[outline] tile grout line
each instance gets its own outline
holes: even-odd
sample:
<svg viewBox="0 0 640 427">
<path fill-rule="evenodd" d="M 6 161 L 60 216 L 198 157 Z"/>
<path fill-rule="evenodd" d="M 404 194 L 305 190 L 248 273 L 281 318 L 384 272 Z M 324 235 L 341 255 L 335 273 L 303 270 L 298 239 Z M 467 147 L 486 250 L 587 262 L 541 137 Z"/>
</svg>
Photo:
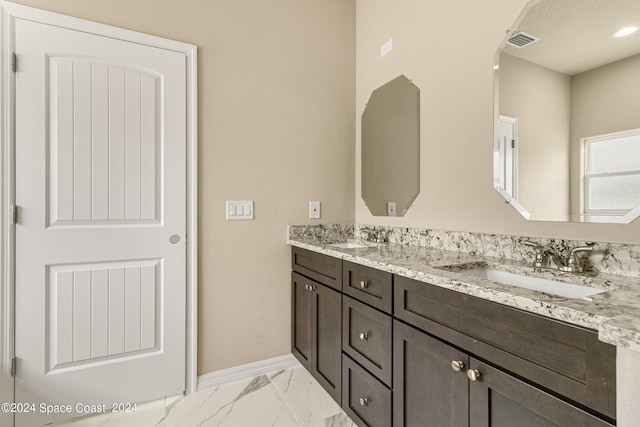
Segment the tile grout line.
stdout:
<svg viewBox="0 0 640 427">
<path fill-rule="evenodd" d="M 274 387 L 279 397 L 282 401 L 285 407 L 290 414 L 293 419 L 298 427 L 303 427 L 293 412 L 288 403 L 278 387 L 276 386 L 272 380 L 271 374 L 282 372 L 289 372 L 294 368 L 286 368 L 288 369 L 279 370 L 267 373 L 266 375 L 269 380 L 270 384 Z"/>
<path fill-rule="evenodd" d="M 343 415 L 351 421 L 353 427 L 358 427 L 348 416 L 342 409 L 338 403 L 338 412 L 328 417 L 323 418 L 314 420 L 310 420 L 311 424 L 307 425 L 303 425 L 300 420 L 298 420 L 289 405 L 287 400 L 278 387 L 274 384 L 270 375 L 280 372 L 290 372 L 290 375 L 293 376 L 293 370 L 297 368 L 305 369 L 301 367 L 294 368 L 288 368 L 283 370 L 279 370 L 267 373 L 267 377 L 276 390 L 278 394 L 293 417 L 299 427 L 311 427 L 316 425 L 316 421 L 319 423 L 324 422 L 336 416 Z M 315 378 L 309 374 L 312 381 L 314 381 L 324 394 L 326 392 Z M 327 393 L 327 397 L 333 400 Z"/>
</svg>

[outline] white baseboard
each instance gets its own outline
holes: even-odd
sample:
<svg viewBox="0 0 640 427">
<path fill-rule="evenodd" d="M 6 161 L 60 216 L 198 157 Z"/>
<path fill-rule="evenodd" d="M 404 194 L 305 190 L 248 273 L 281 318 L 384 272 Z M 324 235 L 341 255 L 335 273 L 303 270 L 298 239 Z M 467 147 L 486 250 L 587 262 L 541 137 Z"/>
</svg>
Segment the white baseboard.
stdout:
<svg viewBox="0 0 640 427">
<path fill-rule="evenodd" d="M 247 364 L 214 372 L 199 376 L 197 382 L 197 390 L 201 390 L 214 387 L 233 382 L 262 375 L 270 372 L 301 366 L 297 359 L 291 354 L 283 356 L 277 357 Z"/>
</svg>

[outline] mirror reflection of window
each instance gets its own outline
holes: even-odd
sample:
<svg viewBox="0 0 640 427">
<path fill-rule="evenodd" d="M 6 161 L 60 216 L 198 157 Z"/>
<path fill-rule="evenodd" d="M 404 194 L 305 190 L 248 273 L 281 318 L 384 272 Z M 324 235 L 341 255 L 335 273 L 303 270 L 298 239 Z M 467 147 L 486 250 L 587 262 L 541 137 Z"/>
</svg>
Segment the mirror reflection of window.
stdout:
<svg viewBox="0 0 640 427">
<path fill-rule="evenodd" d="M 637 83 L 640 70 L 640 0 L 531 0 L 501 43 L 495 57 L 494 116 L 494 188 L 524 217 L 530 220 L 619 223 L 628 223 L 640 217 L 639 165 L 616 164 L 640 158 L 636 147 L 631 151 L 621 142 L 608 141 L 612 137 L 619 138 L 628 132 L 640 134 L 640 87 Z M 509 169 L 510 157 L 506 146 L 498 147 L 504 125 L 502 115 L 518 118 L 517 161 L 514 170 L 517 185 L 510 184 Z M 601 152 L 614 153 L 606 168 L 599 166 L 609 157 Z M 587 163 L 584 154 L 587 150 L 596 152 Z M 598 143 L 584 143 L 596 139 Z"/>
<path fill-rule="evenodd" d="M 585 139 L 584 144 L 585 157 L 584 168 L 584 212 L 594 221 L 604 221 L 608 215 L 618 215 L 625 214 L 640 204 L 640 130 L 625 132 Z"/>
</svg>

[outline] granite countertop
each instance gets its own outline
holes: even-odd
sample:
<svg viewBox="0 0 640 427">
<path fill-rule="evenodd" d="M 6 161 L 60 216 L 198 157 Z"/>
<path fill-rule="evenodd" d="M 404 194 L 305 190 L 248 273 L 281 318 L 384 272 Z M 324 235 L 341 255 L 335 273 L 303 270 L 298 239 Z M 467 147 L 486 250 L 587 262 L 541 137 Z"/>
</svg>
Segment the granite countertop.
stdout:
<svg viewBox="0 0 640 427">
<path fill-rule="evenodd" d="M 640 352 L 640 278 L 598 273 L 594 276 L 564 273 L 555 271 L 535 269 L 522 262 L 423 247 L 390 243 L 381 244 L 361 243 L 369 246 L 362 248 L 344 249 L 331 246 L 329 242 L 318 239 L 290 238 L 288 244 L 420 281 L 516 308 L 568 323 L 597 331 L 601 341 L 632 350 Z M 462 274 L 463 264 L 475 264 L 480 263 L 505 271 L 605 289 L 605 292 L 588 297 L 575 299 L 556 296 L 541 292 L 503 284 Z"/>
</svg>

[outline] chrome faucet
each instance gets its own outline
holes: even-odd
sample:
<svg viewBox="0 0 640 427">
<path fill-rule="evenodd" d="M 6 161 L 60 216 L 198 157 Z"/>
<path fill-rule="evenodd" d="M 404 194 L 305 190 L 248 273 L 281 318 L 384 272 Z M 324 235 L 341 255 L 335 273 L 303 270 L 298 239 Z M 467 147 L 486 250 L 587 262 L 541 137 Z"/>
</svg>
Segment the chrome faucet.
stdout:
<svg viewBox="0 0 640 427">
<path fill-rule="evenodd" d="M 535 259 L 533 264 L 534 268 L 541 268 L 573 273 L 584 272 L 578 254 L 592 251 L 594 243 L 587 243 L 587 246 L 576 247 L 570 250 L 569 254 L 565 259 L 560 252 L 549 246 L 544 246 L 534 242 L 528 241 L 522 241 L 525 245 L 533 247 L 535 254 Z"/>
<path fill-rule="evenodd" d="M 371 229 L 367 227 L 363 227 L 362 229 L 361 227 L 361 232 L 366 234 L 366 240 L 372 242 L 383 243 L 387 240 L 386 239 L 382 230 L 378 230 L 376 231 Z"/>
</svg>

